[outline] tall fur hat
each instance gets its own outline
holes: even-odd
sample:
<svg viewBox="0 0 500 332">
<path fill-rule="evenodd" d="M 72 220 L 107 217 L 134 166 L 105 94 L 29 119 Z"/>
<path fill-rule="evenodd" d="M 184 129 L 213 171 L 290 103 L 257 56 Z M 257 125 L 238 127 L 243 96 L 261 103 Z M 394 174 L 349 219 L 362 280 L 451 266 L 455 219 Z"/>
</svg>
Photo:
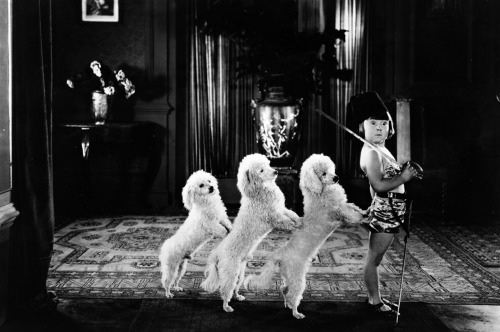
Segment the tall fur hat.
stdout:
<svg viewBox="0 0 500 332">
<path fill-rule="evenodd" d="M 357 132 L 360 123 L 367 119 L 385 120 L 389 120 L 392 133 L 394 133 L 394 125 L 388 109 L 376 91 L 370 91 L 352 96 L 347 106 L 347 126 L 353 131 Z"/>
</svg>

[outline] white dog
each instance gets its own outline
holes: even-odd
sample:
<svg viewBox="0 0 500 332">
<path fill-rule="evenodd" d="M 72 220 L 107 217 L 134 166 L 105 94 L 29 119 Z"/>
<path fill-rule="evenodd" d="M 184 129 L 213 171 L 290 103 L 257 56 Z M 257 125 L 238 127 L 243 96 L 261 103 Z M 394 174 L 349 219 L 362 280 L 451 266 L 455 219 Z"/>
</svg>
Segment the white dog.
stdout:
<svg viewBox="0 0 500 332">
<path fill-rule="evenodd" d="M 355 205 L 347 202 L 347 198 L 343 187 L 337 183 L 338 178 L 335 172 L 335 165 L 328 156 L 313 154 L 303 163 L 300 174 L 300 186 L 304 199 L 304 209 L 303 226 L 293 232 L 291 237 L 284 245 L 273 254 L 263 267 L 260 275 L 250 275 L 245 278 L 244 284 L 245 288 L 264 288 L 268 287 L 278 264 L 280 276 L 284 279 L 281 289 L 285 302 L 285 307 L 291 308 L 294 317 L 301 319 L 306 316 L 296 311 L 306 286 L 306 274 L 314 258 L 325 241 L 342 223 L 360 223 L 364 216 L 364 211 Z"/>
<path fill-rule="evenodd" d="M 301 218 L 294 212 L 285 208 L 285 198 L 275 181 L 277 177 L 277 171 L 270 167 L 270 162 L 264 155 L 252 154 L 244 157 L 240 164 L 237 177 L 237 185 L 242 195 L 240 208 L 234 222 L 233 229 L 211 253 L 205 273 L 206 279 L 202 282 L 201 287 L 210 293 L 218 290 L 223 301 L 223 310 L 230 313 L 234 309 L 228 305 L 233 295 L 238 301 L 246 299 L 238 293 L 244 279 L 247 261 L 252 260 L 252 254 L 264 237 L 274 228 L 291 230 L 300 226 Z"/>
<path fill-rule="evenodd" d="M 221 199 L 216 179 L 210 173 L 200 170 L 193 173 L 189 178 L 182 191 L 182 197 L 184 205 L 189 212 L 188 217 L 173 236 L 167 239 L 162 246 L 159 258 L 161 265 L 162 276 L 161 280 L 166 292 L 166 298 L 174 297 L 170 290 L 178 291 L 182 291 L 179 282 L 185 273 L 188 262 L 193 256 L 195 252 L 199 249 L 214 236 L 218 236 L 223 237 L 231 231 L 232 225 L 228 218 L 225 207 Z"/>
</svg>

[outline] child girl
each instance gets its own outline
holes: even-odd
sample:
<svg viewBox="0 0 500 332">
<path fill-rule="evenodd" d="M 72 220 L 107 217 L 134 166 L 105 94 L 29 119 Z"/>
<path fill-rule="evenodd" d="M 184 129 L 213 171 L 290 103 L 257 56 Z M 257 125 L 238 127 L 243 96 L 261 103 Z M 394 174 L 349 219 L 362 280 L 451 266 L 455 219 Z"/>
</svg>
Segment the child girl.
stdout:
<svg viewBox="0 0 500 332">
<path fill-rule="evenodd" d="M 360 158 L 360 167 L 368 178 L 370 186 L 370 193 L 372 197 L 368 222 L 362 225 L 369 231 L 369 247 L 363 270 L 364 278 L 368 293 L 367 305 L 373 312 L 394 317 L 397 313 L 397 305 L 383 298 L 380 293 L 378 267 L 385 253 L 393 241 L 394 234 L 398 233 L 406 210 L 405 199 L 405 189 L 404 184 L 419 174 L 411 165 L 402 169 L 385 146 L 385 141 L 395 133 L 392 119 L 385 105 L 376 92 L 367 92 L 362 94 L 351 97 L 349 104 L 351 115 L 359 127 L 359 132 L 366 140 L 375 145 L 388 156 L 384 156 L 366 143 L 362 148 Z M 388 161 L 387 157 L 394 159 L 393 162 Z"/>
</svg>

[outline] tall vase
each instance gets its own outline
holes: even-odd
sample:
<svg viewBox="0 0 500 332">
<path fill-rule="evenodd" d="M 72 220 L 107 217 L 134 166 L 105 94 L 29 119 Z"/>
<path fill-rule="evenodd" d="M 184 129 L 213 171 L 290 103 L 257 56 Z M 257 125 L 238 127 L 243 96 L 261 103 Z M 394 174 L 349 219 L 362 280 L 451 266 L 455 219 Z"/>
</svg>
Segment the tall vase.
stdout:
<svg viewBox="0 0 500 332">
<path fill-rule="evenodd" d="M 110 101 L 109 96 L 102 92 L 98 91 L 92 91 L 92 103 L 91 107 L 92 115 L 96 125 L 103 125 L 107 119 L 108 115 Z"/>
<path fill-rule="evenodd" d="M 259 152 L 266 155 L 271 162 L 272 167 L 285 169 L 292 169 L 299 143 L 302 124 L 301 120 L 303 111 L 302 100 L 297 100 L 288 96 L 282 87 L 269 87 L 264 100 L 256 102 L 252 100 L 252 112 L 256 133 Z"/>
</svg>

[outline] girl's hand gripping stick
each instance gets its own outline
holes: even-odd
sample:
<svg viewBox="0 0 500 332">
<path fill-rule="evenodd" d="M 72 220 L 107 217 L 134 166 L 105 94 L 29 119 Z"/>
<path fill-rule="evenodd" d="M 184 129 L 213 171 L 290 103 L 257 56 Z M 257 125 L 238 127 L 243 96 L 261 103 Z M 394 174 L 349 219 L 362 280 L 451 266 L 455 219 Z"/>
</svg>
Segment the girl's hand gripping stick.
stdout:
<svg viewBox="0 0 500 332">
<path fill-rule="evenodd" d="M 415 177 L 418 179 L 422 179 L 423 177 L 423 169 L 420 165 L 415 162 L 411 161 L 407 161 L 403 166 L 403 170 L 404 169 L 411 166 L 417 171 L 417 175 Z"/>
</svg>

